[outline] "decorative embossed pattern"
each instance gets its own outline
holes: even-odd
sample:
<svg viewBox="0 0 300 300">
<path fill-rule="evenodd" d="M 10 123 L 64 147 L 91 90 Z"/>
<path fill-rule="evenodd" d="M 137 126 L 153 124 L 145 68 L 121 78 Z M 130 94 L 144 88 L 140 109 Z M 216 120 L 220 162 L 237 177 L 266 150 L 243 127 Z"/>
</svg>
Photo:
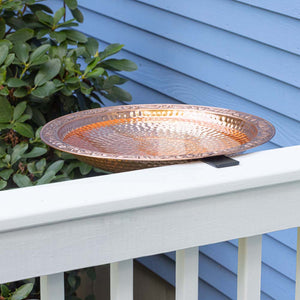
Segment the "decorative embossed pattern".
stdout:
<svg viewBox="0 0 300 300">
<path fill-rule="evenodd" d="M 43 141 L 52 147 L 76 155 L 80 160 L 107 171 L 118 172 L 185 162 L 210 156 L 223 155 L 233 155 L 266 142 L 272 138 L 275 132 L 274 128 L 269 122 L 253 115 L 226 109 L 212 107 L 185 105 L 163 104 L 150 104 L 146 105 L 130 105 L 101 108 L 74 113 L 54 120 L 45 125 L 40 133 Z"/>
</svg>

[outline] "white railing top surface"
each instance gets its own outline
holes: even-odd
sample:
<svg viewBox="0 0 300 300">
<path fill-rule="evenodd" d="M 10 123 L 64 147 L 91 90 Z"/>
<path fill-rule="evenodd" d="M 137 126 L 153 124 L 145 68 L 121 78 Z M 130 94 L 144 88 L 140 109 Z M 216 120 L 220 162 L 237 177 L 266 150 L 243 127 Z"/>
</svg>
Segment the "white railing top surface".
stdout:
<svg viewBox="0 0 300 300">
<path fill-rule="evenodd" d="M 1 201 L 0 220 L 0 267 L 6 272 L 0 272 L 0 283 L 38 276 L 56 273 L 161 253 L 244 237 L 248 237 L 272 231 L 300 226 L 300 146 L 241 155 L 236 158 L 241 162 L 239 166 L 217 169 L 200 162 L 190 163 L 109 175 L 5 191 L 0 192 Z"/>
<path fill-rule="evenodd" d="M 217 169 L 200 162 L 195 162 L 182 165 L 176 165 L 94 177 L 64 182 L 11 190 L 0 192 L 1 205 L 0 216 L 0 232 L 82 218 L 159 205 L 190 199 L 206 197 L 289 182 L 300 180 L 300 146 L 294 146 L 242 155 L 236 157 L 240 162 L 239 166 Z"/>
</svg>

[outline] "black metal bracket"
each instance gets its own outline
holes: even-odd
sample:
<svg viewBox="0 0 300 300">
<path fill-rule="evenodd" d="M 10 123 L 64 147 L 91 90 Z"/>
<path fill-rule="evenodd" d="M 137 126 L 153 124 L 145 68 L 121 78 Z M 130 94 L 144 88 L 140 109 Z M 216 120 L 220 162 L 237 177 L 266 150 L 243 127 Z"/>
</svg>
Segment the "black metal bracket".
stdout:
<svg viewBox="0 0 300 300">
<path fill-rule="evenodd" d="M 239 161 L 236 160 L 232 158 L 222 155 L 218 156 L 208 157 L 201 159 L 201 161 L 212 166 L 216 168 L 221 168 L 234 166 L 239 165 Z"/>
</svg>

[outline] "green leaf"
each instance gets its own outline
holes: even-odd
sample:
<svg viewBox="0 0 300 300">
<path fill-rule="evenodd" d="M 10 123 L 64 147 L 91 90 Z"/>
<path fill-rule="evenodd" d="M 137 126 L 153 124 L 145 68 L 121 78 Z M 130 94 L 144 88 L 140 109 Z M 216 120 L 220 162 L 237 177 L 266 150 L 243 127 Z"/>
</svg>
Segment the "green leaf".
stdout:
<svg viewBox="0 0 300 300">
<path fill-rule="evenodd" d="M 73 275 L 74 274 L 70 274 L 67 279 L 68 282 L 70 286 L 73 290 L 76 290 L 79 286 L 81 281 L 79 276 Z"/>
<path fill-rule="evenodd" d="M 65 57 L 67 53 L 67 49 L 64 44 L 59 45 L 61 46 L 52 46 L 50 49 L 49 54 L 51 57 L 52 58 L 58 57 L 59 58 L 62 60 L 66 58 Z M 59 31 L 58 33 L 60 33 Z"/>
<path fill-rule="evenodd" d="M 5 61 L 8 55 L 9 49 L 6 45 L 1 45 L 0 48 L 0 65 Z"/>
<path fill-rule="evenodd" d="M 77 47 L 79 48 L 74 48 L 69 51 L 67 55 L 68 57 L 72 57 L 76 59 L 77 58 L 85 53 L 86 49 L 85 51 L 85 47 Z"/>
<path fill-rule="evenodd" d="M 15 90 L 13 95 L 17 98 L 22 98 L 26 96 L 27 94 L 28 96 L 28 91 L 26 87 L 21 87 L 19 88 L 18 88 Z"/>
<path fill-rule="evenodd" d="M 66 5 L 68 6 L 70 10 L 76 9 L 78 5 L 77 0 L 65 0 Z"/>
<path fill-rule="evenodd" d="M 13 179 L 13 180 L 18 187 L 23 187 L 32 186 L 33 184 L 29 178 L 25 175 L 19 174 L 14 174 Z M 13 299 L 25 299 L 23 298 L 10 298 Z M 28 294 L 27 295 L 32 291 L 30 290 Z M 26 295 L 25 298 L 27 297 Z M 29 288 L 28 289 L 29 291 Z"/>
<path fill-rule="evenodd" d="M 55 173 L 55 174 L 61 170 L 64 164 L 64 161 L 63 160 L 59 160 L 53 163 L 47 168 L 47 172 L 50 171 L 54 171 Z"/>
<path fill-rule="evenodd" d="M 24 114 L 16 120 L 21 123 L 22 123 L 32 118 L 32 115 L 26 114 Z"/>
<path fill-rule="evenodd" d="M 52 170 L 47 170 L 43 176 L 38 180 L 37 180 L 36 184 L 39 185 L 49 183 L 55 178 L 56 173 Z"/>
<path fill-rule="evenodd" d="M 3 39 L 4 35 L 5 37 L 6 25 L 5 20 L 4 18 L 0 18 L 0 39 Z"/>
<path fill-rule="evenodd" d="M 5 143 L 1 142 L 0 143 L 0 157 L 3 157 L 6 153 L 6 147 Z"/>
<path fill-rule="evenodd" d="M 86 35 L 78 31 L 74 30 L 64 30 L 60 31 L 66 33 L 67 37 L 69 40 L 81 43 L 85 43 L 87 42 L 87 38 Z"/>
<path fill-rule="evenodd" d="M 33 138 L 34 137 L 34 133 L 32 128 L 29 124 L 16 122 L 13 126 L 13 129 L 18 133 L 21 135 L 29 138 Z"/>
<path fill-rule="evenodd" d="M 41 156 L 45 154 L 46 152 L 47 154 L 47 150 L 46 148 L 38 147 L 34 147 L 30 152 L 23 155 L 22 157 L 25 158 L 33 158 Z"/>
<path fill-rule="evenodd" d="M 93 78 L 101 76 L 104 72 L 105 70 L 103 68 L 99 67 L 100 68 L 97 68 L 90 72 L 84 77 L 88 78 Z"/>
<path fill-rule="evenodd" d="M 11 163 L 12 165 L 18 161 L 18 160 L 22 158 L 23 154 L 27 151 L 28 147 L 28 144 L 26 143 L 19 143 L 21 144 L 17 144 L 13 149 L 13 151 L 11 157 Z"/>
<path fill-rule="evenodd" d="M 13 169 L 7 169 L 0 171 L 0 177 L 5 180 L 7 181 L 10 177 L 14 171 Z"/>
<path fill-rule="evenodd" d="M 84 73 L 84 76 L 90 71 L 95 68 L 97 64 L 100 60 L 99 56 L 92 59 L 92 60 L 87 66 Z M 103 71 L 104 73 L 104 68 Z"/>
<path fill-rule="evenodd" d="M 91 92 L 91 96 L 96 100 L 97 100 L 97 102 L 93 102 L 92 107 L 93 108 L 98 108 L 102 105 L 99 104 L 105 105 L 104 104 L 101 99 L 97 93 L 93 92 L 92 94 Z"/>
<path fill-rule="evenodd" d="M 61 91 L 61 93 L 65 96 L 71 96 L 73 93 L 73 89 L 68 88 L 70 87 L 65 86 Z"/>
<path fill-rule="evenodd" d="M 74 27 L 78 26 L 78 23 L 74 22 L 74 19 L 70 19 L 72 20 L 69 20 L 65 22 L 60 23 L 55 27 L 59 28 L 61 27 L 65 28 L 70 27 Z"/>
<path fill-rule="evenodd" d="M 31 106 L 27 106 L 26 111 L 25 109 L 25 114 L 29 116 L 31 119 L 33 114 L 32 107 Z"/>
<path fill-rule="evenodd" d="M 69 175 L 70 175 L 70 174 L 74 169 L 79 167 L 81 162 L 77 161 L 76 162 L 72 162 L 66 165 L 65 169 L 64 167 L 64 172 Z"/>
<path fill-rule="evenodd" d="M 103 85 L 103 89 L 109 89 L 113 87 L 115 85 L 120 85 L 125 83 L 126 81 L 127 83 L 127 79 L 122 78 L 116 75 L 113 75 L 109 77 L 104 81 Z"/>
<path fill-rule="evenodd" d="M 82 12 L 77 8 L 73 9 L 71 9 L 71 12 L 73 16 L 78 22 L 83 23 L 84 19 Z"/>
<path fill-rule="evenodd" d="M 38 108 L 33 107 L 32 110 L 33 111 L 32 120 L 34 122 L 39 126 L 41 126 L 45 125 L 46 121 L 45 117 Z"/>
<path fill-rule="evenodd" d="M 6 285 L 2 284 L 1 285 L 1 295 L 4 297 L 9 297 L 10 291 L 8 287 Z"/>
<path fill-rule="evenodd" d="M 49 61 L 42 65 L 40 69 L 35 78 L 34 83 L 35 85 L 40 86 L 42 85 L 53 78 L 54 77 L 59 73 L 61 67 L 61 63 L 59 59 L 55 58 L 54 59 L 50 59 Z"/>
<path fill-rule="evenodd" d="M 14 47 L 13 49 L 17 57 L 22 63 L 26 63 L 28 59 L 29 55 L 30 46 L 26 43 L 22 42 L 15 42 Z"/>
<path fill-rule="evenodd" d="M 0 89 L 0 95 L 4 96 L 8 96 L 9 95 L 9 91 L 7 87 L 3 87 L 5 88 Z"/>
<path fill-rule="evenodd" d="M 116 59 L 108 59 L 110 60 L 103 61 L 101 64 L 101 66 L 103 66 L 108 69 L 115 71 L 133 71 L 137 70 L 137 65 L 133 62 L 129 60 L 125 59 L 118 60 Z"/>
<path fill-rule="evenodd" d="M 7 182 L 4 180 L 0 179 L 0 190 L 4 189 L 7 185 Z M 1 295 L 4 296 L 4 295 L 1 291 Z M 5 285 L 1 285 L 1 289 L 2 291 L 2 286 L 3 286 Z"/>
<path fill-rule="evenodd" d="M 0 40 L 0 45 L 5 45 L 10 49 L 11 49 L 13 45 L 12 45 L 11 41 L 10 41 L 6 39 L 2 39 L 4 40 Z"/>
<path fill-rule="evenodd" d="M 10 78 L 7 81 L 8 88 L 9 87 L 19 87 L 26 86 L 27 84 L 26 82 L 18 78 L 12 78 L 14 77 Z"/>
<path fill-rule="evenodd" d="M 31 11 L 34 13 L 38 11 L 44 11 L 52 14 L 53 12 L 51 8 L 45 5 L 41 4 L 34 4 L 32 5 L 28 5 Z"/>
<path fill-rule="evenodd" d="M 51 32 L 51 29 L 49 28 L 44 29 L 46 28 L 39 30 L 36 35 L 36 38 L 39 39 L 40 39 Z"/>
<path fill-rule="evenodd" d="M 5 65 L 4 67 L 3 65 L 0 69 L 0 85 L 3 85 L 5 83 L 6 79 L 6 75 L 7 73 Z"/>
<path fill-rule="evenodd" d="M 87 43 L 85 45 L 87 51 L 90 56 L 95 56 L 98 50 L 99 46 L 98 41 L 96 39 L 92 38 L 89 37 Z"/>
<path fill-rule="evenodd" d="M 67 79 L 66 78 L 65 83 L 71 84 L 75 84 L 79 83 L 80 79 L 77 77 L 71 77 Z"/>
<path fill-rule="evenodd" d="M 81 174 L 85 176 L 86 175 L 92 170 L 92 166 L 88 165 L 84 163 L 80 163 L 79 167 L 80 171 Z"/>
<path fill-rule="evenodd" d="M 10 129 L 12 127 L 10 123 L 0 123 L 0 131 L 4 129 Z"/>
<path fill-rule="evenodd" d="M 27 168 L 30 173 L 33 174 L 38 173 L 38 172 L 35 166 L 35 161 L 32 162 L 27 164 Z"/>
<path fill-rule="evenodd" d="M 35 132 L 35 137 L 36 139 L 40 139 L 40 134 L 42 127 L 42 126 L 38 128 Z"/>
<path fill-rule="evenodd" d="M 50 36 L 51 38 L 56 40 L 59 44 L 60 43 L 66 40 L 67 36 L 66 33 L 60 31 L 56 32 L 58 31 L 52 31 L 50 34 Z"/>
<path fill-rule="evenodd" d="M 53 19 L 53 24 L 56 25 L 61 19 L 64 15 L 65 13 L 65 9 L 66 8 L 62 7 L 60 9 L 55 12 Z"/>
<path fill-rule="evenodd" d="M 116 86 L 115 86 L 108 90 L 108 94 L 104 94 L 105 97 L 110 100 L 115 101 L 124 101 L 128 102 L 132 100 L 132 98 L 131 94 L 124 90 Z"/>
<path fill-rule="evenodd" d="M 95 280 L 96 278 L 96 272 L 94 267 L 89 267 L 91 268 L 86 268 L 86 272 L 88 276 L 91 280 Z"/>
<path fill-rule="evenodd" d="M 34 30 L 27 28 L 22 28 L 13 33 L 8 35 L 7 38 L 10 41 L 14 43 L 18 42 L 19 43 L 25 42 L 30 39 L 33 38 L 34 34 Z"/>
<path fill-rule="evenodd" d="M 45 55 L 41 57 L 38 59 L 34 60 L 31 64 L 31 66 L 41 65 L 47 62 L 48 62 L 49 58 L 49 56 L 47 55 Z"/>
<path fill-rule="evenodd" d="M 37 11 L 36 14 L 37 17 L 40 22 L 45 25 L 51 27 L 53 26 L 54 21 L 53 17 L 47 14 L 42 11 Z"/>
<path fill-rule="evenodd" d="M 13 116 L 13 121 L 15 121 L 21 117 L 21 116 L 24 112 L 26 108 L 27 104 L 24 100 L 23 102 L 22 102 L 18 104 L 17 105 L 14 109 Z"/>
<path fill-rule="evenodd" d="M 37 171 L 42 172 L 43 172 L 46 166 L 46 159 L 44 158 L 40 160 L 36 163 L 36 167 Z"/>
<path fill-rule="evenodd" d="M 7 67 L 13 62 L 15 58 L 15 55 L 16 54 L 12 53 L 8 55 L 5 61 L 4 65 Z"/>
<path fill-rule="evenodd" d="M 36 49 L 31 53 L 29 62 L 31 65 L 31 63 L 36 61 L 42 58 L 46 52 L 50 49 L 51 46 L 48 44 L 46 44 L 41 46 Z"/>
<path fill-rule="evenodd" d="M 43 85 L 32 91 L 32 95 L 38 98 L 44 98 L 49 96 L 54 93 L 56 89 L 55 85 L 52 81 L 48 81 L 50 82 L 47 82 Z"/>
<path fill-rule="evenodd" d="M 55 154 L 59 157 L 65 160 L 72 159 L 76 158 L 72 155 L 72 154 L 64 152 L 58 151 L 60 150 L 55 150 Z"/>
<path fill-rule="evenodd" d="M 76 277 L 72 275 L 69 275 L 67 279 L 70 286 L 70 287 L 74 289 L 74 288 L 76 284 Z"/>
<path fill-rule="evenodd" d="M 90 95 L 94 88 L 95 87 L 91 87 L 84 82 L 80 82 L 80 89 L 82 93 L 86 95 Z"/>
<path fill-rule="evenodd" d="M 107 57 L 117 53 L 124 47 L 124 45 L 116 43 L 114 44 L 112 44 L 108 46 L 104 49 L 104 51 L 99 53 L 99 56 L 101 60 L 105 59 Z"/>
<path fill-rule="evenodd" d="M 11 161 L 11 156 L 8 154 L 6 154 L 3 159 L 3 162 L 7 164 Z"/>
<path fill-rule="evenodd" d="M 13 109 L 8 100 L 4 96 L 0 96 L 0 123 L 9 123 L 12 119 Z"/>
</svg>

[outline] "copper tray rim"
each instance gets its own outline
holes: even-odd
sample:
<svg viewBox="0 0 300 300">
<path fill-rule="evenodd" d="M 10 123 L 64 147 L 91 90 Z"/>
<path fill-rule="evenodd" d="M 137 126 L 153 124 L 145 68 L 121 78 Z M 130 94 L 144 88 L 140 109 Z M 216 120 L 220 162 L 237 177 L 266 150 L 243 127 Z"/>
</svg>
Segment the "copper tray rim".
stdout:
<svg viewBox="0 0 300 300">
<path fill-rule="evenodd" d="M 170 161 L 195 160 L 208 157 L 223 155 L 233 156 L 252 148 L 256 147 L 265 143 L 272 139 L 276 132 L 275 127 L 268 121 L 255 115 L 230 109 L 210 106 L 206 106 L 182 104 L 165 104 L 145 104 L 125 105 L 111 106 L 92 109 L 71 113 L 55 119 L 49 122 L 42 127 L 40 134 L 42 141 L 49 146 L 55 149 L 81 157 L 85 157 L 114 160 L 118 160 L 142 162 L 142 161 L 149 162 Z M 155 157 L 151 156 L 112 154 L 105 153 L 98 151 L 93 151 L 74 146 L 64 142 L 58 135 L 59 128 L 79 118 L 87 118 L 96 114 L 113 113 L 119 112 L 119 113 L 130 110 L 140 110 L 150 109 L 159 110 L 166 109 L 183 110 L 181 109 L 204 111 L 209 113 L 238 118 L 254 125 L 257 130 L 257 135 L 253 139 L 246 143 L 236 147 L 233 147 L 211 152 L 207 152 L 196 154 L 167 155 Z"/>
</svg>

